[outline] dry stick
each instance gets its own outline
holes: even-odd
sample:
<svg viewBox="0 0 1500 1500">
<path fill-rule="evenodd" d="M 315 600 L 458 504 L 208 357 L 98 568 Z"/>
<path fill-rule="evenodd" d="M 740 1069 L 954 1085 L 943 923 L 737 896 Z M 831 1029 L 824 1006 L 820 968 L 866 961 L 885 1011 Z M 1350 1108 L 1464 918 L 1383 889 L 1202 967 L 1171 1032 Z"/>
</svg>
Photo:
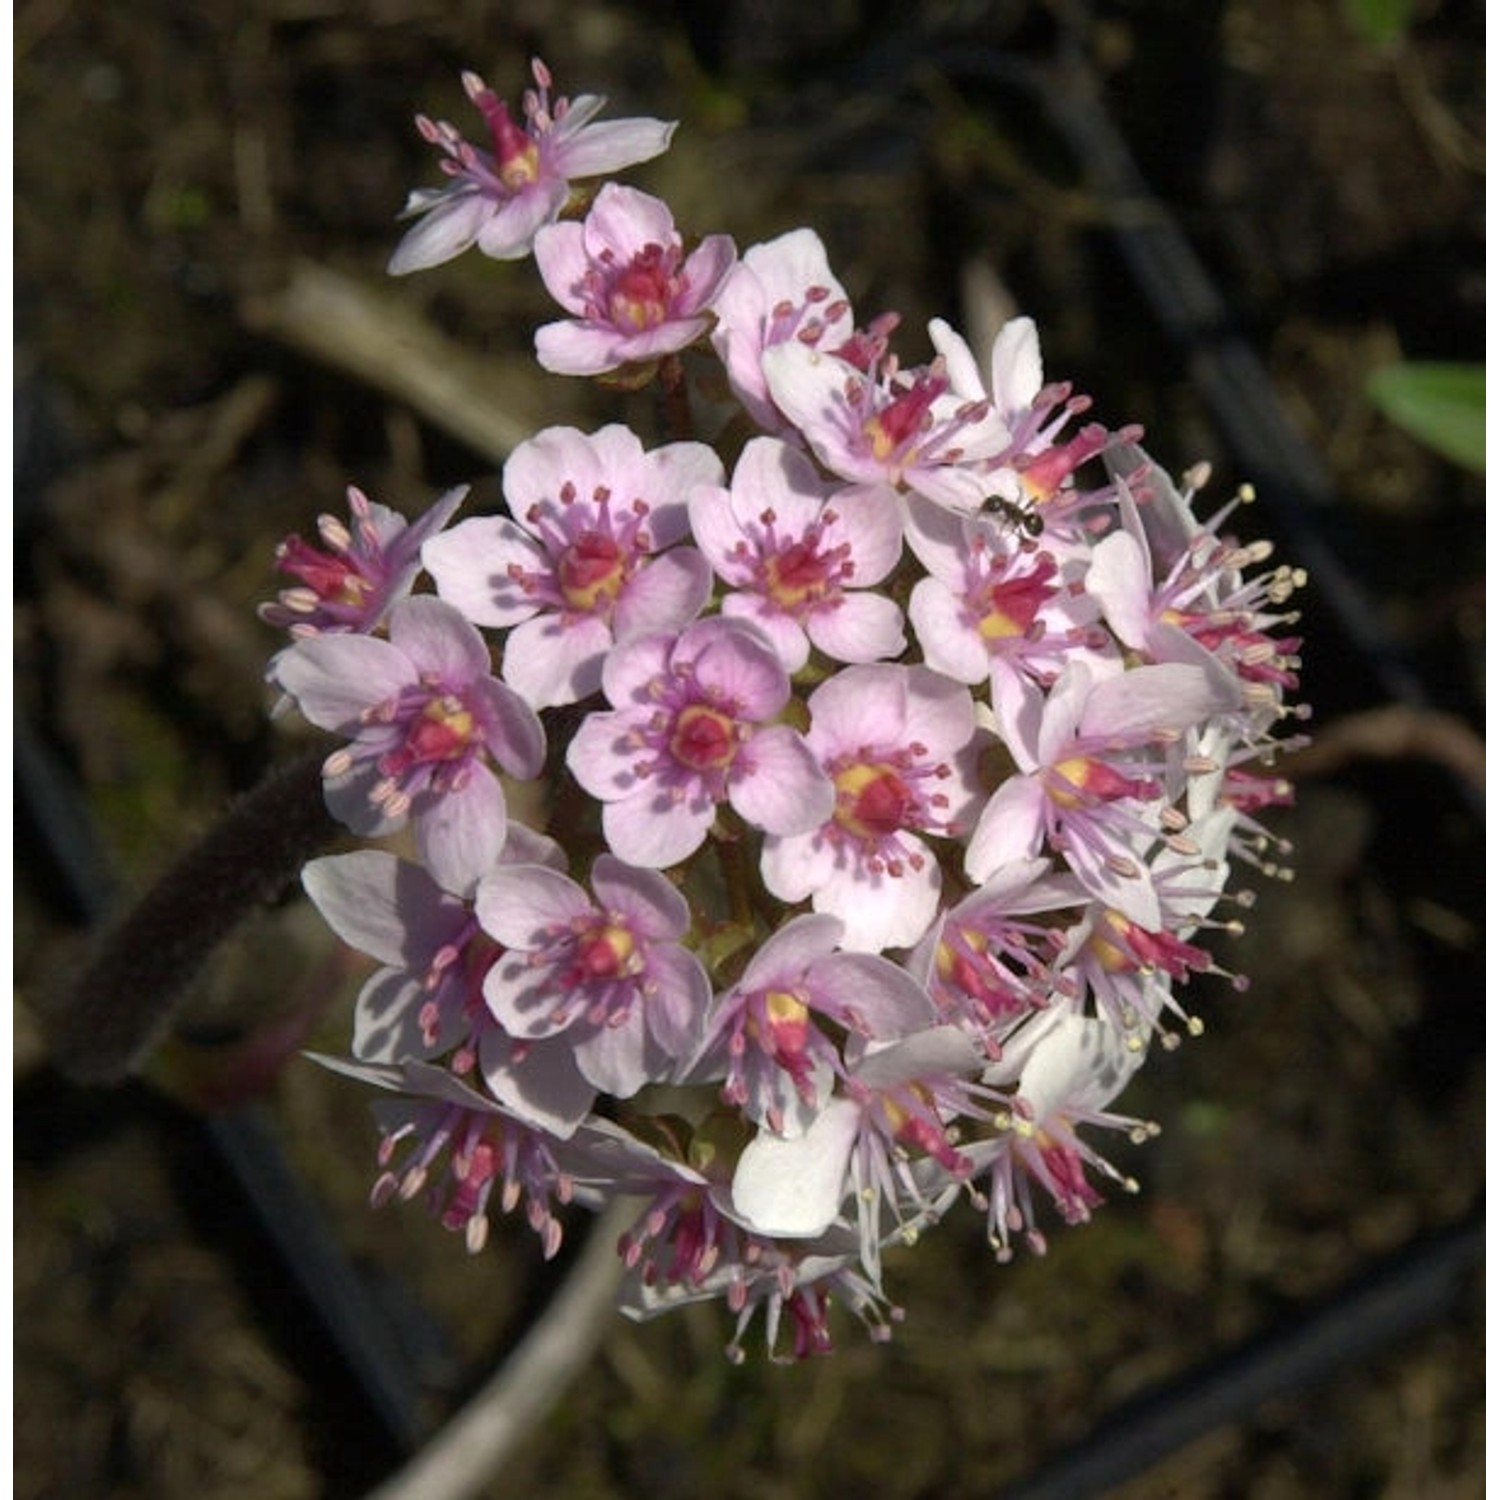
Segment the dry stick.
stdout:
<svg viewBox="0 0 1500 1500">
<path fill-rule="evenodd" d="M 639 1206 L 621 1200 L 602 1213 L 575 1265 L 537 1322 L 497 1372 L 411 1462 L 367 1495 L 366 1500 L 466 1500 L 480 1492 L 575 1378 L 595 1350 L 612 1318 L 621 1269 L 616 1242 L 639 1214 Z"/>
<path fill-rule="evenodd" d="M 239 309 L 248 326 L 405 403 L 497 464 L 541 427 L 580 416 L 567 386 L 538 388 L 534 361 L 478 354 L 448 340 L 397 297 L 326 267 L 298 260 L 280 290 L 247 298 Z"/>
</svg>

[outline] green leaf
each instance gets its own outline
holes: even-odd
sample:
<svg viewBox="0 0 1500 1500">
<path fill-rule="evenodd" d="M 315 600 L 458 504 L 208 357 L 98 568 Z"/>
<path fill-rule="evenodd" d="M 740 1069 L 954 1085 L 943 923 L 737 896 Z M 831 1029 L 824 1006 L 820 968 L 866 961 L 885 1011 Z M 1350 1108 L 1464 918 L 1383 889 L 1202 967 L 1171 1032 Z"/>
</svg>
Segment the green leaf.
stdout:
<svg viewBox="0 0 1500 1500">
<path fill-rule="evenodd" d="M 1404 38 L 1410 26 L 1414 7 L 1413 0 L 1343 0 L 1342 10 L 1345 18 L 1365 42 L 1376 47 L 1392 46 Z"/>
<path fill-rule="evenodd" d="M 1407 362 L 1373 370 L 1366 383 L 1366 395 L 1386 417 L 1421 442 L 1457 464 L 1482 473 L 1485 468 L 1485 373 L 1483 365 L 1441 362 Z"/>
</svg>

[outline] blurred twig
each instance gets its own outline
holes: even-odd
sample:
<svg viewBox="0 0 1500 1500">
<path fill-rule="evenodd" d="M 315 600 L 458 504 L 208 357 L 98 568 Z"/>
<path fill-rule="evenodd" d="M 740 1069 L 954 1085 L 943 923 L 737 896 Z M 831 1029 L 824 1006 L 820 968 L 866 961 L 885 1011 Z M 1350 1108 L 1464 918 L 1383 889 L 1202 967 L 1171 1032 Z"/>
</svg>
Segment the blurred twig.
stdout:
<svg viewBox="0 0 1500 1500">
<path fill-rule="evenodd" d="M 1289 754 L 1277 769 L 1291 781 L 1326 775 L 1357 760 L 1426 759 L 1445 767 L 1482 798 L 1485 781 L 1485 748 L 1483 740 L 1466 722 L 1454 715 L 1404 704 L 1392 704 L 1341 718 L 1321 727 L 1311 745 Z"/>
<path fill-rule="evenodd" d="M 406 302 L 327 267 L 298 260 L 281 289 L 247 298 L 240 310 L 250 328 L 286 344 L 412 406 L 428 420 L 498 463 L 540 427 L 573 418 L 567 395 L 537 382 L 535 364 L 529 360 L 509 362 L 493 353 L 482 355 L 456 344 L 420 318 Z"/>
<path fill-rule="evenodd" d="M 444 1429 L 404 1468 L 370 1493 L 366 1500 L 467 1500 L 493 1479 L 519 1443 L 528 1436 L 585 1365 L 612 1319 L 621 1270 L 616 1241 L 639 1213 L 639 1205 L 617 1200 L 590 1230 L 589 1239 L 566 1281 L 549 1300 L 545 1312 L 501 1367 Z"/>
</svg>

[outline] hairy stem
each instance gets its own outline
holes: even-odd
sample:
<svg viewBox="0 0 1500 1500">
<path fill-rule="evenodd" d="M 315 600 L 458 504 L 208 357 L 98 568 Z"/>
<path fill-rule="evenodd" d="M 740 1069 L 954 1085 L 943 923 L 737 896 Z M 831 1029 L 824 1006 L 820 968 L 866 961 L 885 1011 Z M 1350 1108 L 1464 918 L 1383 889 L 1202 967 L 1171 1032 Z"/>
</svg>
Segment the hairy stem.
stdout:
<svg viewBox="0 0 1500 1500">
<path fill-rule="evenodd" d="M 207 835 L 172 865 L 151 889 L 102 935 L 86 965 L 62 996 L 47 1007 L 44 1023 L 55 1061 L 71 1078 L 84 1083 L 122 1082 L 141 1062 L 170 1022 L 190 983 L 215 949 L 250 911 L 279 896 L 297 876 L 304 862 L 342 831 L 324 807 L 321 782 L 321 750 L 279 768 L 237 802 Z"/>
</svg>

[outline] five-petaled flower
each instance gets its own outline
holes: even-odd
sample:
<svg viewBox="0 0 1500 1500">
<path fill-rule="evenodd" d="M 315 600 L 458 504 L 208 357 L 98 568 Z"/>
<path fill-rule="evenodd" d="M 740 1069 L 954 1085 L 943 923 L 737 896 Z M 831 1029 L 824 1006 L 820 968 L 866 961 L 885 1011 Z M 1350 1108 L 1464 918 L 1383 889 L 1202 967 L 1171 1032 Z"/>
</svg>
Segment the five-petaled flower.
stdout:
<svg viewBox="0 0 1500 1500">
<path fill-rule="evenodd" d="M 617 638 L 685 626 L 706 604 L 712 586 L 709 564 L 696 549 L 674 545 L 688 537 L 687 496 L 695 487 L 720 481 L 723 469 L 711 447 L 685 441 L 646 451 L 633 432 L 612 424 L 591 435 L 561 426 L 545 429 L 515 449 L 504 468 L 504 491 L 514 517 L 477 517 L 432 540 L 422 556 L 442 595 L 476 625 L 507 630 L 501 677 L 537 709 L 574 702 L 598 691 L 604 658 Z"/>
<path fill-rule="evenodd" d="M 276 549 L 277 567 L 299 580 L 258 610 L 264 622 L 287 629 L 294 640 L 324 633 L 371 633 L 381 624 L 392 606 L 409 592 L 421 569 L 423 544 L 445 526 L 469 491 L 465 484 L 445 491 L 417 521 L 410 523 L 390 508 L 373 502 L 356 486 L 348 486 L 349 525 L 329 513 L 318 517 L 319 549 L 297 535 L 288 536 Z"/>
<path fill-rule="evenodd" d="M 809 641 L 835 662 L 863 662 L 896 656 L 905 646 L 902 611 L 895 602 L 872 591 L 895 568 L 902 551 L 902 517 L 896 497 L 887 487 L 831 484 L 822 480 L 806 456 L 781 440 L 761 437 L 746 443 L 729 487 L 699 487 L 688 502 L 694 538 L 730 590 L 720 603 L 724 615 L 750 620 L 771 639 L 788 671 L 796 673 L 809 661 Z"/>
<path fill-rule="evenodd" d="M 557 219 L 569 204 L 575 180 L 602 176 L 662 154 L 670 143 L 676 123 L 643 118 L 593 123 L 606 101 L 602 96 L 550 99 L 551 76 L 540 59 L 531 64 L 536 88 L 526 92 L 519 125 L 507 107 L 473 72 L 462 75 L 466 93 L 484 117 L 491 139 L 490 151 L 470 145 L 451 124 L 417 116 L 419 133 L 443 153 L 442 167 L 452 180 L 444 187 L 412 192 L 401 216 L 419 220 L 400 242 L 387 267 L 391 274 L 404 274 L 441 264 L 475 245 L 486 255 L 499 260 L 520 259 L 530 253 L 538 230 Z"/>
<path fill-rule="evenodd" d="M 792 695 L 787 673 L 766 638 L 752 627 L 728 618 L 700 619 L 680 635 L 656 633 L 618 645 L 605 661 L 602 687 L 613 709 L 589 715 L 568 748 L 567 763 L 578 784 L 603 803 L 603 832 L 613 852 L 645 868 L 663 869 L 688 858 L 705 839 L 721 804 L 728 803 L 746 823 L 772 833 L 791 834 L 817 827 L 831 814 L 835 791 L 800 735 L 788 725 L 773 722 Z"/>
<path fill-rule="evenodd" d="M 512 690 L 490 675 L 489 651 L 479 633 L 450 605 L 429 595 L 401 601 L 390 613 L 389 639 L 352 635 L 323 635 L 296 643 L 279 659 L 278 678 L 308 720 L 351 741 L 328 757 L 324 771 L 325 796 L 332 814 L 358 834 L 379 837 L 413 821 L 423 861 L 443 888 L 464 893 L 496 862 L 507 840 L 507 810 L 504 790 L 489 761 L 512 776 L 527 779 L 540 772 L 546 743 L 536 713 Z"/>
<path fill-rule="evenodd" d="M 566 221 L 549 226 L 536 235 L 535 252 L 538 269 L 551 295 L 572 317 L 538 328 L 535 338 L 537 357 L 542 367 L 557 374 L 602 375 L 628 365 L 648 365 L 693 343 L 713 325 L 710 306 L 735 262 L 734 240 L 723 234 L 710 235 L 687 254 L 667 205 L 657 198 L 612 182 L 601 189 L 583 222 Z"/>
<path fill-rule="evenodd" d="M 814 829 L 767 838 L 762 869 L 768 889 L 787 902 L 811 899 L 814 910 L 842 918 L 845 947 L 871 951 L 912 946 L 936 915 L 943 874 L 923 836 L 957 838 L 971 825 L 982 801 L 976 768 L 980 742 L 973 702 L 966 688 L 922 667 L 875 664 L 848 668 L 815 689 L 808 699 L 812 720 L 806 740 L 837 792 L 830 818 Z"/>
<path fill-rule="evenodd" d="M 711 990 L 701 963 L 679 943 L 691 923 L 687 902 L 664 877 L 605 854 L 594 861 L 593 897 L 567 876 L 541 866 L 503 866 L 484 878 L 475 896 L 480 924 L 506 951 L 488 973 L 484 990 L 492 1012 L 511 1035 L 524 1040 L 571 1032 L 580 1071 L 596 1087 L 622 1099 L 632 1097 L 647 1081 L 668 1079 L 694 1042 Z"/>
</svg>

